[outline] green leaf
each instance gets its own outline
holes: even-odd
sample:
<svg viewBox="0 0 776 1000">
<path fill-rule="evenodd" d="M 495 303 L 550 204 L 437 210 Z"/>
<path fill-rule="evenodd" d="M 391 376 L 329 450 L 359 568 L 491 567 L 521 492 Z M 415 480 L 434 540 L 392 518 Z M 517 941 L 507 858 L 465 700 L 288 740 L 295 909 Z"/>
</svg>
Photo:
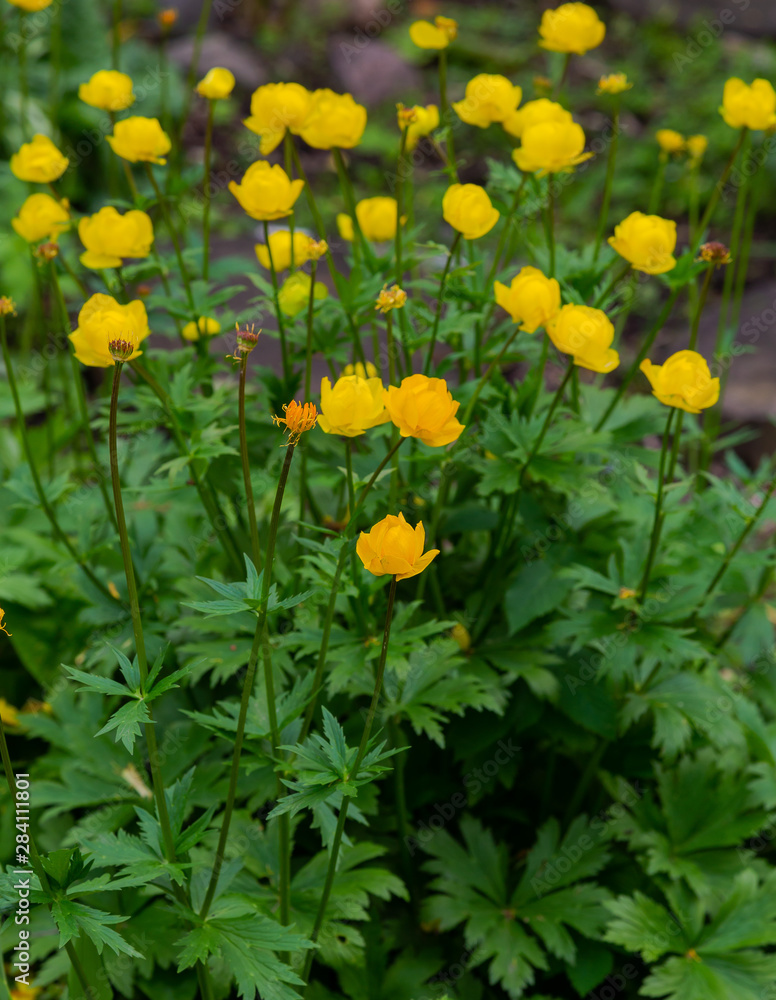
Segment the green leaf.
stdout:
<svg viewBox="0 0 776 1000">
<path fill-rule="evenodd" d="M 520 571 L 506 590 L 504 601 L 505 612 L 510 635 L 514 635 L 535 619 L 556 610 L 572 588 L 572 581 L 558 575 L 557 568 L 547 560 L 537 560 Z"/>
<path fill-rule="evenodd" d="M 124 705 L 111 716 L 108 721 L 95 735 L 99 736 L 115 730 L 115 742 L 122 742 L 131 754 L 135 741 L 141 734 L 141 726 L 152 723 L 149 708 L 143 699 L 136 699 Z"/>
<path fill-rule="evenodd" d="M 121 923 L 127 920 L 125 916 L 108 913 L 69 899 L 56 899 L 51 906 L 51 913 L 60 932 L 60 947 L 64 947 L 72 939 L 83 935 L 92 941 L 101 955 L 104 945 L 117 954 L 121 953 L 137 958 L 142 958 L 141 954 L 118 934 L 110 925 Z"/>
</svg>

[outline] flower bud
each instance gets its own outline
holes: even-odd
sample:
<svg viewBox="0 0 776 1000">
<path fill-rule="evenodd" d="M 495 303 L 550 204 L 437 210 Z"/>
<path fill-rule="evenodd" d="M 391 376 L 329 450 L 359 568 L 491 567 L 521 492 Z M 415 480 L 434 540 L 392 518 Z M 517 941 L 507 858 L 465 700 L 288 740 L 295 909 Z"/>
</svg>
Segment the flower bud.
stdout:
<svg viewBox="0 0 776 1000">
<path fill-rule="evenodd" d="M 128 340 L 120 339 L 110 340 L 108 346 L 109 352 L 112 359 L 117 362 L 124 363 L 132 357 L 135 351 L 135 345 Z"/>
</svg>

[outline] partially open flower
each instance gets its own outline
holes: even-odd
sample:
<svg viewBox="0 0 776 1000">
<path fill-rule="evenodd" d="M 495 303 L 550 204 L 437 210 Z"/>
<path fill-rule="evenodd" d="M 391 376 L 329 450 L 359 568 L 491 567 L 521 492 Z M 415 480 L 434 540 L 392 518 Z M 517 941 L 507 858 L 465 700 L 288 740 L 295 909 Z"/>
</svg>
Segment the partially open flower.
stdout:
<svg viewBox="0 0 776 1000">
<path fill-rule="evenodd" d="M 294 400 L 287 404 L 283 405 L 283 416 L 273 415 L 272 419 L 278 426 L 285 425 L 288 436 L 288 444 L 295 445 L 303 433 L 310 430 L 315 426 L 317 419 L 317 409 L 314 403 L 300 403 Z"/>
<path fill-rule="evenodd" d="M 497 304 L 507 311 L 515 323 L 521 323 L 523 329 L 533 334 L 540 326 L 546 327 L 548 323 L 559 311 L 561 299 L 559 282 L 555 279 L 546 277 L 537 267 L 524 266 L 508 287 L 497 280 L 494 284 L 494 291 Z"/>
<path fill-rule="evenodd" d="M 557 172 L 570 172 L 579 164 L 590 158 L 593 154 L 584 152 L 585 136 L 582 127 L 573 121 L 560 121 L 555 120 L 541 122 L 525 129 L 522 134 L 520 147 L 513 151 L 512 157 L 519 169 L 525 172 L 535 173 L 539 176 Z"/>
<path fill-rule="evenodd" d="M 165 30 L 169 30 L 174 26 L 178 19 L 178 10 L 175 8 L 165 8 L 158 13 L 157 18 L 159 25 Z"/>
<path fill-rule="evenodd" d="M 218 100 L 227 98 L 231 93 L 235 85 L 235 76 L 230 70 L 220 67 L 211 68 L 203 79 L 196 86 L 197 93 L 209 100 Z"/>
<path fill-rule="evenodd" d="M 517 109 L 503 121 L 502 126 L 510 135 L 521 138 L 524 132 L 533 126 L 548 122 L 555 122 L 569 124 L 573 121 L 572 114 L 558 103 L 545 98 L 539 98 L 525 104 Z"/>
<path fill-rule="evenodd" d="M 393 285 L 390 289 L 385 285 L 378 296 L 375 309 L 385 314 L 394 309 L 402 308 L 405 304 L 407 299 L 407 293 L 397 285 Z"/>
<path fill-rule="evenodd" d="M 139 356 L 138 346 L 150 333 L 145 305 L 137 299 L 125 305 L 118 302 L 109 295 L 98 293 L 91 296 L 79 313 L 78 326 L 69 337 L 75 347 L 75 357 L 85 365 L 95 367 L 109 367 L 115 363 L 109 348 L 109 342 L 119 340 L 129 342 L 134 347 L 129 359 Z"/>
<path fill-rule="evenodd" d="M 356 217 L 363 236 L 371 242 L 386 242 L 394 239 L 396 234 L 397 212 L 397 200 L 388 196 L 376 196 L 369 198 L 363 199 L 356 204 Z M 354 229 L 351 217 L 343 213 L 339 213 L 337 217 L 338 229 L 342 238 L 350 242 L 354 240 Z M 405 218 L 401 220 L 404 225 Z"/>
<path fill-rule="evenodd" d="M 639 369 L 646 375 L 653 389 L 653 394 L 663 404 L 684 410 L 691 413 L 697 413 L 716 404 L 720 390 L 720 378 L 712 378 L 707 362 L 699 353 L 691 350 L 682 350 L 669 357 L 663 365 L 655 365 L 646 358 L 641 364 Z"/>
<path fill-rule="evenodd" d="M 242 123 L 250 130 L 260 136 L 260 153 L 265 156 L 272 152 L 282 141 L 287 130 L 294 134 L 298 134 L 309 112 L 312 94 L 299 83 L 291 83 L 265 84 L 254 91 L 251 99 L 250 116 Z"/>
<path fill-rule="evenodd" d="M 356 552 L 367 570 L 375 576 L 392 575 L 399 581 L 422 573 L 439 553 L 439 549 L 433 549 L 424 553 L 425 531 L 421 521 L 414 529 L 406 521 L 402 513 L 398 515 L 389 515 L 373 526 L 370 532 L 361 532 L 357 543 Z"/>
<path fill-rule="evenodd" d="M 567 304 L 548 322 L 547 331 L 553 344 L 563 353 L 571 355 L 576 365 L 600 373 L 610 372 L 619 365 L 619 354 L 611 348 L 615 333 L 614 326 L 602 310 L 583 305 Z"/>
<path fill-rule="evenodd" d="M 309 111 L 299 131 L 300 136 L 309 145 L 317 149 L 330 149 L 335 147 L 343 149 L 353 148 L 360 142 L 366 125 L 367 115 L 365 107 L 356 103 L 351 94 L 338 94 L 328 89 L 315 90 L 311 96 Z"/>
<path fill-rule="evenodd" d="M 678 154 L 684 151 L 685 147 L 685 137 L 680 133 L 671 129 L 661 129 L 656 132 L 655 137 L 663 154 Z"/>
<path fill-rule="evenodd" d="M 292 247 L 294 267 L 300 267 L 311 259 L 310 246 L 315 243 L 307 234 L 295 231 L 292 238 L 291 232 L 287 230 L 280 230 L 269 234 L 268 244 L 256 244 L 255 249 L 257 258 L 262 267 L 268 270 L 272 267 L 278 272 L 291 268 L 292 260 Z"/>
<path fill-rule="evenodd" d="M 453 184 L 447 190 L 443 198 L 443 218 L 467 240 L 477 239 L 487 234 L 498 222 L 500 214 L 492 204 L 488 195 L 484 188 L 475 184 Z"/>
<path fill-rule="evenodd" d="M 405 150 L 410 151 L 414 149 L 421 138 L 429 135 L 440 125 L 439 108 L 435 105 L 422 106 L 418 105 L 408 109 L 399 103 L 397 114 L 398 125 L 401 130 L 407 129 Z"/>
<path fill-rule="evenodd" d="M 79 221 L 78 228 L 79 237 L 86 249 L 80 256 L 81 264 L 91 269 L 102 269 L 122 266 L 125 258 L 146 258 L 150 253 L 154 237 L 152 221 L 144 211 L 131 210 L 122 215 L 112 206 L 106 206 L 93 215 L 84 217 Z"/>
<path fill-rule="evenodd" d="M 708 138 L 700 133 L 687 137 L 685 145 L 691 161 L 691 165 L 697 165 L 703 157 L 708 147 Z"/>
<path fill-rule="evenodd" d="M 311 289 L 315 301 L 325 299 L 328 295 L 328 289 L 323 282 L 317 281 L 312 285 L 312 276 L 303 271 L 296 271 L 285 280 L 278 293 L 278 301 L 281 311 L 286 315 L 293 317 L 308 307 Z"/>
<path fill-rule="evenodd" d="M 130 162 L 147 162 L 162 165 L 167 162 L 164 158 L 171 148 L 171 141 L 163 129 L 158 119 L 135 116 L 115 122 L 114 133 L 106 137 L 113 151 L 120 157 Z"/>
<path fill-rule="evenodd" d="M 505 77 L 497 74 L 478 74 L 466 84 L 465 97 L 462 101 L 454 102 L 452 106 L 459 118 L 468 124 L 483 128 L 497 122 L 502 123 L 514 114 L 522 98 L 522 90 Z"/>
<path fill-rule="evenodd" d="M 304 185 L 301 179 L 291 180 L 279 164 L 271 165 L 266 161 L 259 161 L 249 166 L 239 185 L 234 180 L 229 183 L 228 188 L 246 213 L 251 217 L 260 221 L 272 221 L 290 215 Z"/>
<path fill-rule="evenodd" d="M 10 221 L 14 229 L 27 243 L 36 243 L 45 238 L 55 240 L 69 226 L 70 218 L 68 210 L 69 205 L 66 200 L 59 201 L 46 193 L 37 193 L 29 196 L 21 207 L 17 216 Z"/>
<path fill-rule="evenodd" d="M 761 78 L 755 79 L 750 86 L 739 78 L 734 77 L 727 80 L 724 89 L 722 105 L 719 110 L 726 124 L 734 128 L 746 127 L 753 130 L 761 130 L 773 128 L 776 124 L 776 92 L 769 81 Z"/>
<path fill-rule="evenodd" d="M 596 93 L 600 95 L 603 94 L 617 95 L 632 88 L 633 84 L 629 82 L 625 73 L 615 73 L 600 77 Z"/>
</svg>

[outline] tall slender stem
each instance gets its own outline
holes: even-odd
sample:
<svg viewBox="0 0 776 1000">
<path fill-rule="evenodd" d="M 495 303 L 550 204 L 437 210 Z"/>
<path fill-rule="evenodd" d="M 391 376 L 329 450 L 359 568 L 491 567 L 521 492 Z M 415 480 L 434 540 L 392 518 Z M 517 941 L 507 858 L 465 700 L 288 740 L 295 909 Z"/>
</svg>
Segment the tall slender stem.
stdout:
<svg viewBox="0 0 776 1000">
<path fill-rule="evenodd" d="M 659 157 L 659 161 L 650 195 L 647 214 L 651 215 L 656 213 L 659 208 L 664 182 L 667 163 L 667 154 L 661 150 Z"/>
<path fill-rule="evenodd" d="M 711 197 L 702 216 L 693 240 L 692 251 L 696 251 L 699 244 L 715 210 L 739 153 L 748 134 L 748 129 L 745 127 L 740 130 L 739 138 L 728 160 L 721 176 L 715 187 Z"/>
<path fill-rule="evenodd" d="M 374 721 L 381 690 L 387 656 L 396 590 L 397 578 L 393 576 L 390 584 L 381 652 L 377 668 L 373 694 L 356 757 L 348 777 L 357 782 L 361 764 L 365 755 Z M 351 797 L 343 796 L 340 808 L 337 825 L 331 847 L 328 866 L 323 890 L 311 935 L 310 940 L 316 943 L 322 927 L 335 876 L 339 852 Z M 302 978 L 308 981 L 314 958 L 312 950 L 306 956 Z"/>
<path fill-rule="evenodd" d="M 203 172 L 203 279 L 207 282 L 209 275 L 210 218 L 211 195 L 210 184 L 210 178 L 214 113 L 215 101 L 208 99 L 208 106 L 205 141 Z"/>
<path fill-rule="evenodd" d="M 708 296 L 715 266 L 712 262 L 708 266 L 695 312 L 692 323 L 688 350 L 695 350 L 697 342 L 700 321 Z"/>
<path fill-rule="evenodd" d="M 548 175 L 548 193 L 545 220 L 547 240 L 549 255 L 549 278 L 555 277 L 555 237 L 554 233 L 555 221 L 555 195 L 554 180 L 552 175 Z"/>
<path fill-rule="evenodd" d="M 120 26 L 122 18 L 122 0 L 113 0 L 112 11 L 112 34 L 111 57 L 112 70 L 119 70 L 120 66 Z"/>
<path fill-rule="evenodd" d="M 455 252 L 459 244 L 461 237 L 461 233 L 457 231 L 449 251 L 440 280 L 440 284 L 437 299 L 435 314 L 424 371 L 424 375 L 429 375 L 433 361 L 433 356 L 436 345 L 438 330 L 444 298 L 445 285 L 454 257 Z"/>
<path fill-rule="evenodd" d="M 663 519 L 662 514 L 662 506 L 664 487 L 666 458 L 668 453 L 668 444 L 671 427 L 676 410 L 672 406 L 667 418 L 662 442 L 659 462 L 657 490 L 653 522 L 649 548 L 639 592 L 639 601 L 643 602 L 649 582 L 659 544 Z"/>
<path fill-rule="evenodd" d="M 26 12 L 20 7 L 18 12 L 19 32 L 18 64 L 20 97 L 20 122 L 23 135 L 29 135 L 29 119 L 28 112 L 29 88 L 27 70 Z"/>
<path fill-rule="evenodd" d="M 447 54 L 446 49 L 441 49 L 439 55 L 438 67 L 439 77 L 440 103 L 440 117 L 445 136 L 446 148 L 445 167 L 449 174 L 452 183 L 458 183 L 458 178 L 452 128 L 453 120 L 448 101 L 447 90 Z"/>
<path fill-rule="evenodd" d="M 520 489 L 524 484 L 528 469 L 538 453 L 551 424 L 555 411 L 560 403 L 567 385 L 573 374 L 575 369 L 573 358 L 569 363 L 565 374 L 554 395 L 540 432 L 531 449 L 521 470 L 519 481 Z"/>
<path fill-rule="evenodd" d="M 148 177 L 153 188 L 169 234 L 172 241 L 187 299 L 194 321 L 197 322 L 196 310 L 189 278 L 183 258 L 177 233 L 174 227 L 165 196 L 158 185 L 150 163 L 145 162 L 144 166 Z"/>
<path fill-rule="evenodd" d="M 261 568 L 260 563 L 261 559 L 259 539 L 254 497 L 250 474 L 250 467 L 248 450 L 245 405 L 246 374 L 249 354 L 245 353 L 240 361 L 238 403 L 238 417 L 241 460 L 251 541 L 252 559 L 258 572 Z"/>
<path fill-rule="evenodd" d="M 271 278 L 276 319 L 281 346 L 282 364 L 284 379 L 289 382 L 291 374 L 283 315 L 280 306 L 278 280 L 269 235 L 268 221 L 263 221 L 264 240 L 267 250 L 270 266 Z M 313 293 L 314 284 L 311 288 L 311 296 Z"/>
<path fill-rule="evenodd" d="M 396 192 L 396 202 L 397 206 L 396 217 L 395 250 L 395 269 L 396 283 L 401 287 L 403 279 L 402 242 L 402 219 L 404 212 L 404 177 L 406 149 L 409 125 L 402 129 L 397 169 Z"/>
<path fill-rule="evenodd" d="M 375 259 L 371 248 L 361 229 L 356 210 L 356 202 L 353 188 L 341 150 L 337 147 L 333 147 L 332 152 L 341 189 L 348 213 L 352 220 L 355 238 L 362 247 L 365 261 L 371 269 L 375 270 Z"/>
<path fill-rule="evenodd" d="M 608 152 L 606 176 L 603 196 L 597 230 L 593 261 L 597 261 L 606 229 L 612 192 L 618 146 L 619 130 L 620 98 L 616 96 L 612 122 L 613 133 Z"/>
</svg>

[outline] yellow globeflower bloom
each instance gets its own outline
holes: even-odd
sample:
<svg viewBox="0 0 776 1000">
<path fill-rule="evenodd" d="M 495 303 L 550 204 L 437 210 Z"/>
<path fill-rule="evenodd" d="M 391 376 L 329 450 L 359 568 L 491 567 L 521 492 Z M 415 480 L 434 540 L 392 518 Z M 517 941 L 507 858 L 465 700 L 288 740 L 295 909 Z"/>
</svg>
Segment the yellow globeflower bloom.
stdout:
<svg viewBox="0 0 776 1000">
<path fill-rule="evenodd" d="M 668 154 L 678 154 L 685 150 L 685 139 L 683 135 L 675 130 L 667 129 L 661 129 L 656 132 L 655 137 L 662 152 Z"/>
<path fill-rule="evenodd" d="M 399 387 L 391 386 L 384 390 L 384 401 L 391 420 L 398 427 L 402 437 L 415 437 L 431 447 L 441 447 L 456 440 L 465 428 L 455 417 L 460 404 L 454 400 L 444 379 L 430 378 L 421 374 L 415 374 L 403 379 Z"/>
<path fill-rule="evenodd" d="M 567 304 L 548 322 L 547 331 L 553 343 L 559 351 L 571 355 L 576 365 L 600 373 L 611 372 L 619 363 L 619 354 L 611 348 L 615 333 L 613 324 L 602 310 L 583 305 Z"/>
<path fill-rule="evenodd" d="M 312 96 L 306 88 L 297 83 L 264 84 L 254 92 L 251 99 L 250 116 L 243 122 L 246 127 L 261 137 L 260 149 L 261 155 L 268 155 L 278 146 L 285 136 L 286 129 L 297 135 L 309 112 Z"/>
<path fill-rule="evenodd" d="M 396 309 L 403 308 L 407 300 L 407 292 L 395 284 L 389 288 L 384 285 L 376 301 L 375 309 L 385 315 Z"/>
<path fill-rule="evenodd" d="M 113 134 L 106 137 L 113 151 L 120 157 L 130 162 L 148 162 L 162 165 L 167 162 L 164 158 L 171 148 L 171 141 L 163 129 L 158 119 L 135 116 L 116 122 Z"/>
<path fill-rule="evenodd" d="M 27 12 L 38 12 L 48 7 L 52 2 L 52 0 L 8 0 L 11 4 Z"/>
<path fill-rule="evenodd" d="M 239 185 L 232 180 L 227 187 L 249 216 L 260 221 L 270 221 L 290 215 L 305 183 L 301 179 L 291 180 L 280 165 L 271 165 L 266 161 L 258 161 L 249 167 Z"/>
<path fill-rule="evenodd" d="M 447 190 L 443 199 L 443 217 L 452 227 L 460 232 L 464 238 L 471 240 L 482 237 L 494 227 L 500 216 L 498 210 L 493 206 L 487 193 L 483 187 L 475 184 L 453 184 Z"/>
<path fill-rule="evenodd" d="M 195 89 L 199 95 L 210 100 L 225 99 L 230 95 L 235 85 L 235 78 L 233 73 L 226 68 L 216 67 L 209 70 L 205 76 L 197 85 Z"/>
<path fill-rule="evenodd" d="M 362 200 L 356 204 L 356 215 L 363 237 L 372 242 L 386 242 L 394 239 L 396 234 L 397 206 L 396 199 L 386 196 L 379 196 Z M 352 219 L 344 213 L 338 213 L 337 218 L 338 231 L 343 239 L 352 242 L 354 238 L 354 229 Z M 401 221 L 405 221 L 404 216 Z"/>
<path fill-rule="evenodd" d="M 101 269 L 121 266 L 125 258 L 146 258 L 150 253 L 154 237 L 152 221 L 144 211 L 130 210 L 122 216 L 113 206 L 106 206 L 94 215 L 82 218 L 78 225 L 79 236 L 86 250 L 80 257 L 81 264 L 91 269 Z"/>
<path fill-rule="evenodd" d="M 115 363 L 108 346 L 112 341 L 127 341 L 134 349 L 129 356 L 128 360 L 143 353 L 136 348 L 150 333 L 145 305 L 137 299 L 125 305 L 119 303 L 109 295 L 96 293 L 86 302 L 79 313 L 78 326 L 68 337 L 74 344 L 76 358 L 85 365 L 95 367 L 109 367 Z"/>
<path fill-rule="evenodd" d="M 201 317 L 196 321 L 191 321 L 184 325 L 181 332 L 184 339 L 191 342 L 195 342 L 204 336 L 213 336 L 221 332 L 221 327 L 219 323 L 216 319 L 209 317 Z"/>
<path fill-rule="evenodd" d="M 296 271 L 285 280 L 278 293 L 278 300 L 281 311 L 286 315 L 293 317 L 308 307 L 312 280 L 311 276 L 303 271 Z M 324 283 L 316 281 L 313 288 L 313 296 L 315 300 L 325 299 L 328 295 L 328 291 Z"/>
<path fill-rule="evenodd" d="M 349 93 L 341 95 L 326 88 L 312 92 L 308 114 L 299 130 L 299 134 L 306 143 L 314 148 L 321 149 L 342 148 L 347 149 L 355 147 L 361 140 L 367 119 L 366 109 L 357 103 Z"/>
<path fill-rule="evenodd" d="M 265 244 L 256 244 L 255 249 L 257 258 L 262 267 L 268 270 L 273 266 L 277 272 L 290 268 L 292 263 L 292 238 L 289 230 L 275 231 L 269 235 L 269 247 Z M 311 259 L 311 244 L 316 242 L 305 233 L 293 232 L 293 263 L 297 268 Z"/>
<path fill-rule="evenodd" d="M 615 227 L 614 236 L 608 238 L 608 242 L 617 253 L 632 264 L 633 269 L 650 274 L 662 274 L 675 268 L 676 260 L 673 254 L 677 243 L 676 222 L 635 211 Z"/>
<path fill-rule="evenodd" d="M 658 400 L 666 405 L 682 409 L 691 413 L 697 413 L 716 404 L 720 390 L 720 378 L 712 378 L 707 362 L 701 355 L 691 350 L 682 350 L 669 357 L 663 365 L 655 365 L 646 359 L 640 364 L 640 369 L 647 377 Z"/>
<path fill-rule="evenodd" d="M 35 134 L 31 142 L 22 145 L 18 151 L 11 156 L 10 163 L 11 172 L 20 180 L 36 183 L 50 183 L 58 179 L 66 171 L 70 161 L 59 151 L 50 138 L 41 134 Z"/>
<path fill-rule="evenodd" d="M 505 131 L 519 139 L 526 130 L 535 125 L 550 122 L 569 124 L 573 121 L 572 114 L 559 104 L 546 98 L 541 98 L 528 102 L 508 116 L 502 124 Z"/>
<path fill-rule="evenodd" d="M 126 74 L 113 70 L 100 70 L 93 74 L 89 81 L 79 86 L 78 95 L 81 100 L 92 107 L 111 112 L 121 111 L 131 106 L 135 100 L 132 79 Z"/>
<path fill-rule="evenodd" d="M 356 374 L 342 375 L 332 386 L 329 378 L 323 378 L 321 382 L 321 411 L 317 423 L 325 433 L 337 434 L 349 437 L 359 436 L 372 427 L 385 423 L 390 419 L 383 400 L 383 384 L 379 377 L 363 378 Z"/>
<path fill-rule="evenodd" d="M 708 141 L 707 137 L 701 134 L 698 134 L 687 137 L 685 145 L 693 165 L 699 162 L 704 155 L 708 147 Z"/>
<path fill-rule="evenodd" d="M 29 243 L 37 243 L 45 239 L 56 241 L 61 233 L 68 228 L 70 219 L 67 200 L 58 201 L 47 193 L 36 193 L 28 197 L 21 207 L 17 216 L 10 221 L 15 232 Z"/>
<path fill-rule="evenodd" d="M 430 135 L 433 131 L 439 127 L 440 120 L 438 107 L 434 105 L 421 106 L 416 105 L 411 108 L 406 108 L 400 103 L 397 107 L 397 115 L 399 128 L 403 131 L 407 127 L 406 150 L 410 151 L 416 147 L 420 138 Z M 402 119 L 402 115 L 407 115 L 409 119 L 406 123 Z"/>
<path fill-rule="evenodd" d="M 373 526 L 370 532 L 361 532 L 357 543 L 356 552 L 367 570 L 375 576 L 392 575 L 398 580 L 410 578 L 423 572 L 438 554 L 440 550 L 434 548 L 424 553 L 425 539 L 425 531 L 421 521 L 414 529 L 406 521 L 402 513 L 397 516 L 391 514 Z"/>
<path fill-rule="evenodd" d="M 573 2 L 564 4 L 553 10 L 546 10 L 543 14 L 539 30 L 541 47 L 551 51 L 582 55 L 601 44 L 604 38 L 606 29 L 594 9 L 584 3 Z"/>
<path fill-rule="evenodd" d="M 417 47 L 424 49 L 440 50 L 446 48 L 457 36 L 458 23 L 453 19 L 437 15 L 433 23 L 426 21 L 417 21 L 412 24 L 409 29 L 410 38 Z"/>
<path fill-rule="evenodd" d="M 523 330 L 533 334 L 540 326 L 545 327 L 560 309 L 560 286 L 556 279 L 547 277 L 537 268 L 530 266 L 524 266 L 508 287 L 497 280 L 494 284 L 495 299 L 498 305 L 507 311 L 515 323 L 521 323 Z"/>
<path fill-rule="evenodd" d="M 770 82 L 761 78 L 755 79 L 750 86 L 739 78 L 734 77 L 727 80 L 724 89 L 722 106 L 718 109 L 727 125 L 736 128 L 746 127 L 753 130 L 764 130 L 776 126 L 776 92 Z"/>
<path fill-rule="evenodd" d="M 452 103 L 452 107 L 463 122 L 482 128 L 496 122 L 502 123 L 514 114 L 522 98 L 521 88 L 512 84 L 506 77 L 495 74 L 478 74 L 466 84 L 465 97 L 462 101 Z"/>
<path fill-rule="evenodd" d="M 614 73 L 600 77 L 596 93 L 600 95 L 603 94 L 617 95 L 632 88 L 633 84 L 629 82 L 625 73 Z"/>
<path fill-rule="evenodd" d="M 573 171 L 574 167 L 590 158 L 592 153 L 584 153 L 585 137 L 582 126 L 573 122 L 548 121 L 531 126 L 523 132 L 520 147 L 513 151 L 512 157 L 519 169 L 525 172 L 537 173 L 540 177 L 549 173 Z"/>
</svg>

